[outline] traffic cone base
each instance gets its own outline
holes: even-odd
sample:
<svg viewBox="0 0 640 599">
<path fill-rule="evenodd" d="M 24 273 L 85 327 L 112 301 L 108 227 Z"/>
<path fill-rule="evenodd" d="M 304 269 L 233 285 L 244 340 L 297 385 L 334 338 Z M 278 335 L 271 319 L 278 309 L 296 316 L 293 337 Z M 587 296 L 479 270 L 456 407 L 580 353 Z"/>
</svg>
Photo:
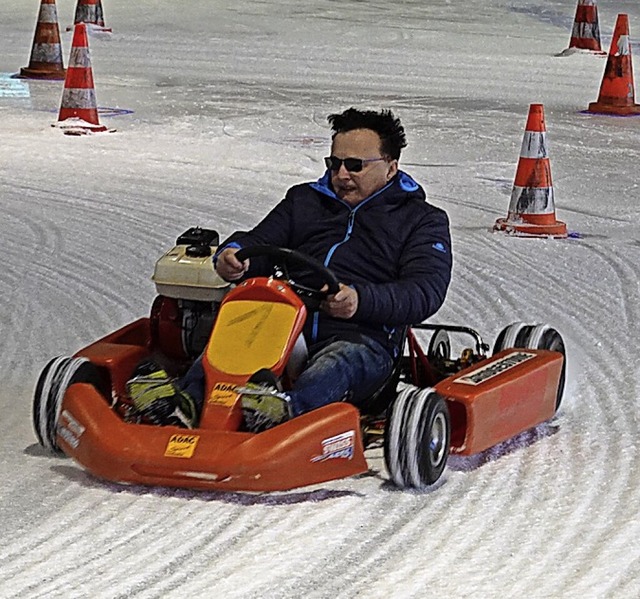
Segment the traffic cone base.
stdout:
<svg viewBox="0 0 640 599">
<path fill-rule="evenodd" d="M 629 106 L 618 106 L 612 103 L 597 102 L 593 102 L 588 104 L 588 109 L 583 112 L 594 114 L 621 116 L 636 116 L 640 115 L 640 105 L 636 104 Z"/>
<path fill-rule="evenodd" d="M 102 132 L 114 132 L 115 130 L 99 124 L 97 125 L 77 117 L 70 117 L 62 121 L 52 124 L 52 126 L 61 129 L 64 134 L 76 136 L 85 135 Z"/>
<path fill-rule="evenodd" d="M 495 220 L 494 230 L 518 236 L 535 237 L 549 237 L 564 238 L 568 236 L 566 224 L 556 219 L 555 212 L 554 192 L 551 176 L 550 162 L 548 156 L 543 104 L 532 104 L 530 107 L 508 211 L 507 217 Z"/>
<path fill-rule="evenodd" d="M 40 8 L 31 53 L 29 65 L 20 69 L 19 73 L 14 76 L 20 78 L 26 78 L 60 80 L 65 78 L 65 71 L 63 63 L 56 6 L 55 0 L 41 0 Z"/>
<path fill-rule="evenodd" d="M 552 223 L 538 225 L 531 223 L 526 223 L 521 220 L 512 220 L 508 217 L 506 218 L 497 219 L 493 230 L 502 231 L 513 236 L 526 237 L 540 237 L 563 238 L 569 237 L 565 222 L 557 221 L 554 216 Z"/>
<path fill-rule="evenodd" d="M 66 75 L 66 71 L 64 68 L 56 69 L 49 68 L 48 66 L 38 67 L 38 65 L 31 65 L 33 66 L 21 68 L 19 73 L 13 76 L 17 78 L 51 80 L 64 80 Z"/>
<path fill-rule="evenodd" d="M 111 34 L 113 31 L 113 29 L 97 25 L 93 23 L 86 23 L 87 27 L 87 30 L 90 35 L 103 34 Z M 65 30 L 68 32 L 73 30 L 75 26 L 67 26 Z M 109 38 L 112 36 L 104 36 Z"/>
<path fill-rule="evenodd" d="M 640 105 L 635 103 L 635 97 L 628 15 L 624 14 L 618 14 L 615 26 L 608 57 L 597 101 L 590 103 L 586 112 L 599 114 L 629 116 L 640 114 Z"/>
<path fill-rule="evenodd" d="M 569 56 L 576 54 L 587 54 L 602 57 L 607 57 L 607 52 L 600 50 L 592 50 L 581 48 L 569 47 L 554 56 L 562 57 Z"/>
</svg>

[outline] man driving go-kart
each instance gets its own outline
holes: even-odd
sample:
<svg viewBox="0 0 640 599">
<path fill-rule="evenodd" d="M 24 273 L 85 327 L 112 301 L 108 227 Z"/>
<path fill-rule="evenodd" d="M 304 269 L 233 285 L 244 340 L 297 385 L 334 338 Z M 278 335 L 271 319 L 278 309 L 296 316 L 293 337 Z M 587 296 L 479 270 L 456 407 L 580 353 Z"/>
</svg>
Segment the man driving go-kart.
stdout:
<svg viewBox="0 0 640 599">
<path fill-rule="evenodd" d="M 567 372 L 565 344 L 559 331 L 545 323 L 513 322 L 499 332 L 492 349 L 472 327 L 423 322 L 441 307 L 449 285 L 452 267 L 448 215 L 427 203 L 424 190 L 397 166 L 400 153 L 406 143 L 402 124 L 389 112 L 349 110 L 328 117 L 334 134 L 326 172 L 318 181 L 294 186 L 271 212 L 250 232 L 236 233 L 220 244 L 216 230 L 197 227 L 186 230 L 155 264 L 153 279 L 158 292 L 148 317 L 140 317 L 67 356 L 56 356 L 46 363 L 35 385 L 32 415 L 37 441 L 47 451 L 67 455 L 96 477 L 118 483 L 257 492 L 280 491 L 362 474 L 368 470 L 365 450 L 382 446 L 388 479 L 399 488 L 427 489 L 441 479 L 449 454 L 472 456 L 553 418 L 561 405 Z M 474 339 L 455 358 L 449 334 Z M 432 332 L 427 346 L 422 344 L 426 332 Z"/>
<path fill-rule="evenodd" d="M 442 305 L 450 282 L 452 262 L 448 215 L 427 202 L 424 189 L 399 168 L 398 162 L 406 141 L 403 125 L 391 112 L 350 109 L 327 117 L 332 129 L 331 155 L 325 158 L 326 171 L 318 181 L 293 186 L 282 200 L 250 232 L 237 232 L 221 243 L 213 259 L 219 276 L 235 284 L 249 277 L 273 275 L 273 257 L 252 254 L 252 248 L 271 246 L 294 250 L 329 268 L 337 277 L 337 284 L 327 286 L 308 265 L 289 264 L 287 276 L 303 289 L 323 289 L 324 294 L 312 293 L 303 332 L 308 358 L 284 391 L 280 381 L 268 372 L 258 372 L 246 386 L 254 391 L 242 394 L 242 410 L 247 431 L 259 432 L 327 404 L 346 400 L 357 406 L 379 388 L 389 376 L 401 351 L 407 326 L 430 318 Z M 198 359 L 182 379 L 172 381 L 162 369 L 147 362 L 139 367 L 126 387 L 136 408 L 154 424 L 171 424 L 191 428 L 196 426 L 205 398 L 205 372 L 202 359 Z"/>
</svg>

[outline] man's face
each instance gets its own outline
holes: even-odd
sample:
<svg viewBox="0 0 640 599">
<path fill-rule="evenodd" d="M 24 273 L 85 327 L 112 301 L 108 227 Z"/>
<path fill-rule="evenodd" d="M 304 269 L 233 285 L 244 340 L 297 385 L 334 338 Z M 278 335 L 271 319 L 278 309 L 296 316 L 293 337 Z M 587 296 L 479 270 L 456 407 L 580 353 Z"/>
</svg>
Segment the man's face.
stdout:
<svg viewBox="0 0 640 599">
<path fill-rule="evenodd" d="M 337 196 L 352 206 L 356 205 L 386 185 L 399 169 L 397 160 L 385 160 L 364 162 L 362 171 L 350 173 L 342 163 L 339 169 L 330 171 L 332 185 Z M 369 160 L 382 158 L 380 147 L 381 140 L 376 132 L 368 129 L 357 129 L 350 131 L 336 134 L 333 140 L 331 151 L 331 155 L 339 159 L 354 158 Z"/>
</svg>

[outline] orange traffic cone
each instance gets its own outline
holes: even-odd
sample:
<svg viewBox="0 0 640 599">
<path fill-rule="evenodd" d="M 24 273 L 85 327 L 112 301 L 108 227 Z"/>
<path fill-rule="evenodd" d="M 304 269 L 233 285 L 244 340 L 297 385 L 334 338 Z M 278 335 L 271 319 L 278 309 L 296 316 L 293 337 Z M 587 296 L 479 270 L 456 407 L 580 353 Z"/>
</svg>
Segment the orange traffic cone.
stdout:
<svg viewBox="0 0 640 599">
<path fill-rule="evenodd" d="M 572 32 L 569 47 L 559 54 L 566 55 L 578 51 L 583 50 L 602 55 L 607 55 L 601 48 L 598 13 L 596 0 L 578 0 Z"/>
<path fill-rule="evenodd" d="M 589 104 L 587 112 L 592 113 L 600 113 L 624 116 L 636 115 L 640 114 L 640 105 L 635 103 L 635 98 L 628 16 L 624 14 L 618 14 L 603 78 L 600 89 L 598 100 Z"/>
<path fill-rule="evenodd" d="M 568 236 L 566 224 L 557 220 L 555 215 L 554 192 L 552 184 L 550 164 L 547 152 L 546 131 L 543 104 L 531 104 L 528 117 L 509 207 L 507 219 L 497 219 L 493 230 L 500 230 L 518 236 L 543 237 L 554 237 L 563 238 Z"/>
<path fill-rule="evenodd" d="M 111 28 L 106 28 L 105 26 L 103 9 L 101 0 L 78 0 L 76 7 L 74 21 L 74 25 L 78 23 L 85 23 L 92 26 L 95 30 L 103 32 L 112 32 Z M 67 28 L 67 30 L 71 30 L 73 28 Z"/>
<path fill-rule="evenodd" d="M 61 80 L 65 78 L 65 71 L 63 63 L 56 4 L 55 0 L 41 0 L 40 9 L 28 67 L 21 68 L 20 73 L 15 77 L 26 78 Z"/>
<path fill-rule="evenodd" d="M 90 56 L 85 23 L 79 23 L 75 25 L 73 40 L 58 120 L 55 126 L 62 128 L 65 133 L 78 135 L 83 133 L 107 131 L 107 127 L 100 125 L 98 115 Z"/>
</svg>

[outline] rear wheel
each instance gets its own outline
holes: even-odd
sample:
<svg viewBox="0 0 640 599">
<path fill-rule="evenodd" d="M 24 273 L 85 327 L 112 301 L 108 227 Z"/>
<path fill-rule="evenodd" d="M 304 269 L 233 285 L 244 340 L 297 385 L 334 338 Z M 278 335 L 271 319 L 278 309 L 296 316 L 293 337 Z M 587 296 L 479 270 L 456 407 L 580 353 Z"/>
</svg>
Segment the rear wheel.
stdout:
<svg viewBox="0 0 640 599">
<path fill-rule="evenodd" d="M 557 351 L 563 355 L 563 364 L 557 392 L 556 411 L 560 408 L 563 395 L 566 377 L 566 351 L 564 342 L 559 332 L 555 329 L 545 324 L 528 325 L 519 321 L 507 326 L 500 333 L 496 339 L 493 350 L 493 355 L 507 348 L 538 349 Z"/>
<path fill-rule="evenodd" d="M 34 394 L 32 417 L 34 429 L 40 445 L 51 452 L 62 453 L 56 439 L 56 431 L 64 396 L 69 386 L 75 383 L 90 383 L 98 389 L 103 388 L 103 382 L 97 367 L 86 358 L 58 357 L 52 359 L 43 369 L 37 382 Z"/>
<path fill-rule="evenodd" d="M 427 353 L 427 359 L 432 367 L 441 372 L 445 372 L 447 363 L 451 358 L 451 344 L 450 337 L 447 331 L 443 329 L 436 329 L 430 340 Z"/>
<path fill-rule="evenodd" d="M 435 483 L 443 473 L 448 458 L 450 445 L 450 419 L 445 399 L 430 388 L 422 389 L 409 385 L 398 396 L 392 405 L 387 420 L 385 434 L 385 462 L 392 480 L 399 488 L 410 488 L 423 489 Z"/>
</svg>

